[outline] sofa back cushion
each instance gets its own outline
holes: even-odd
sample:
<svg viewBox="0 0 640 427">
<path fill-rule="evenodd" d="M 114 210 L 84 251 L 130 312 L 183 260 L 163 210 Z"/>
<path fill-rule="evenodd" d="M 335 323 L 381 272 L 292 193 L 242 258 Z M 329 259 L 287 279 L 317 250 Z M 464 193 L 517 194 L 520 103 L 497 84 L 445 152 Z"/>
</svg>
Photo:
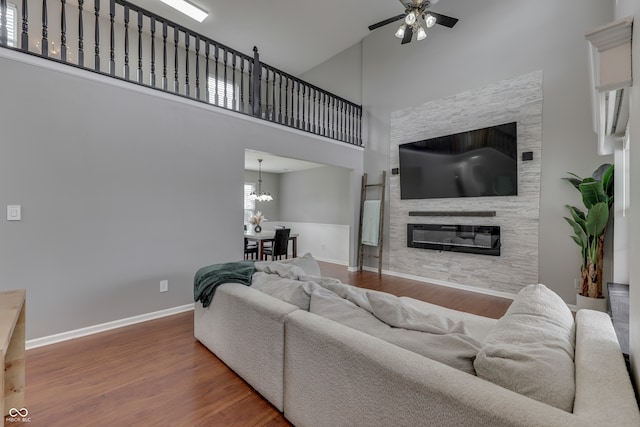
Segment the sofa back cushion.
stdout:
<svg viewBox="0 0 640 427">
<path fill-rule="evenodd" d="M 574 361 L 575 325 L 572 313 L 561 298 L 542 284 L 526 286 L 518 295 L 503 317 L 499 319 L 487 336 L 474 362 L 474 366 L 478 376 L 513 391 L 564 410 L 568 412 L 572 412 L 575 393 L 575 372 Z"/>
<path fill-rule="evenodd" d="M 472 338 L 461 333 L 447 333 L 443 331 L 436 333 L 430 333 L 389 326 L 369 311 L 327 289 L 320 288 L 312 291 L 309 311 L 347 326 L 437 361 L 474 375 L 473 360 L 480 347 L 480 343 Z M 445 326 L 452 323 L 445 320 L 441 323 Z"/>
</svg>

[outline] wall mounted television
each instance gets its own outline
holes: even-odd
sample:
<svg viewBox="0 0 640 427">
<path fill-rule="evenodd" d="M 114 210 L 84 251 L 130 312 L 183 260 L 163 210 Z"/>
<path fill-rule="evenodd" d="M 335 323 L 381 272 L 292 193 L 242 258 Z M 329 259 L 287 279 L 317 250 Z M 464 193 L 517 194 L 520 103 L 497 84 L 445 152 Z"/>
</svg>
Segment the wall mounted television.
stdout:
<svg viewBox="0 0 640 427">
<path fill-rule="evenodd" d="M 512 122 L 495 126 L 399 145 L 399 158 L 401 199 L 419 199 L 473 197 L 513 196 L 518 194 L 517 177 L 517 122 Z"/>
</svg>

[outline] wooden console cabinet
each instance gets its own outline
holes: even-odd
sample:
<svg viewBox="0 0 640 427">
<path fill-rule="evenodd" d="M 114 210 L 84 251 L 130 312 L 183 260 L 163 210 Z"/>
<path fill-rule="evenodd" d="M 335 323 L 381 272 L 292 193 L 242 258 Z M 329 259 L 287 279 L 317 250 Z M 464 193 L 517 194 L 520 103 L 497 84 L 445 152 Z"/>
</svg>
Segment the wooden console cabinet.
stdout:
<svg viewBox="0 0 640 427">
<path fill-rule="evenodd" d="M 12 291 L 0 292 L 0 363 L 0 411 L 3 423 L 11 408 L 20 409 L 24 407 L 25 377 L 25 290 L 16 290 Z"/>
</svg>

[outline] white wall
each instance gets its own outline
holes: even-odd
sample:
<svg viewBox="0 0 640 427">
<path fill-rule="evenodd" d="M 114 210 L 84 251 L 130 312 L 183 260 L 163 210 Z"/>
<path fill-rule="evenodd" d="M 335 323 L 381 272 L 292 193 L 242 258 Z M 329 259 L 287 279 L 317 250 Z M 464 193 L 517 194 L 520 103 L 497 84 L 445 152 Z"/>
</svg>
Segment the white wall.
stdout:
<svg viewBox="0 0 640 427">
<path fill-rule="evenodd" d="M 580 261 L 579 251 L 570 237 L 571 230 L 562 217 L 566 215 L 565 203 L 576 204 L 580 202 L 577 192 L 567 183 L 560 179 L 569 171 L 588 176 L 601 163 L 613 161 L 612 157 L 599 157 L 596 153 L 596 136 L 592 129 L 590 109 L 587 51 L 584 32 L 612 20 L 614 0 L 523 1 L 493 0 L 470 2 L 463 0 L 448 0 L 437 5 L 438 12 L 463 19 L 452 29 L 437 27 L 424 41 L 401 45 L 393 35 L 396 28 L 392 25 L 379 29 L 363 40 L 361 52 L 354 48 L 354 54 L 362 57 L 362 102 L 367 114 L 367 149 L 365 155 L 365 172 L 378 175 L 382 169 L 389 169 L 389 121 L 391 112 L 422 104 L 537 70 L 543 70 L 543 127 L 539 249 L 539 278 L 569 303 L 575 303 L 574 279 L 579 277 Z M 326 68 L 336 75 L 337 64 L 331 60 L 306 75 L 319 73 Z M 349 76 L 355 66 L 340 56 L 335 59 L 344 65 Z M 388 266 L 388 253 L 386 253 L 384 266 Z M 388 239 L 388 226 L 384 232 Z"/>
<path fill-rule="evenodd" d="M 354 212 L 354 206 L 359 206 L 359 192 L 355 194 L 351 191 L 350 183 L 352 179 L 352 171 L 344 168 L 326 166 L 307 170 L 281 174 L 280 201 L 280 220 L 285 221 L 332 224 L 349 224 Z"/>
<path fill-rule="evenodd" d="M 640 257 L 640 41 L 640 3 L 636 0 L 616 0 L 615 18 L 619 19 L 628 16 L 634 16 L 634 24 L 632 60 L 632 65 L 634 85 L 631 92 L 629 129 L 630 141 L 630 199 L 628 215 L 629 233 L 629 258 L 630 310 L 630 348 L 632 369 L 636 384 L 640 384 L 640 265 L 638 261 Z"/>
<path fill-rule="evenodd" d="M 362 175 L 362 149 L 223 111 L 215 107 L 183 99 L 1 48 L 0 67 L 4 79 L 12 84 L 3 86 L 0 98 L 0 183 L 0 205 L 21 204 L 23 221 L 0 221 L 0 290 L 27 288 L 27 339 L 31 339 L 192 303 L 194 273 L 201 267 L 242 258 L 242 193 L 245 148 L 351 169 Z M 169 280 L 169 293 L 159 293 L 159 281 Z M 351 229 L 358 222 L 355 213 L 350 220 Z M 355 266 L 353 249 L 348 256 Z"/>
</svg>

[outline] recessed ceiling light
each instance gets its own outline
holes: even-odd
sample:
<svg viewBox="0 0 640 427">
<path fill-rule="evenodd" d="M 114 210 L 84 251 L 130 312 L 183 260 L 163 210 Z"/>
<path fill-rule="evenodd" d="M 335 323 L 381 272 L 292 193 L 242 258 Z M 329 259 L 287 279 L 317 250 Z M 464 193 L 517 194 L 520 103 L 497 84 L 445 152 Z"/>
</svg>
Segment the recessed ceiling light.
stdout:
<svg viewBox="0 0 640 427">
<path fill-rule="evenodd" d="M 164 3 L 172 7 L 199 22 L 201 22 L 208 16 L 208 12 L 207 12 L 184 0 L 160 0 Z"/>
</svg>

